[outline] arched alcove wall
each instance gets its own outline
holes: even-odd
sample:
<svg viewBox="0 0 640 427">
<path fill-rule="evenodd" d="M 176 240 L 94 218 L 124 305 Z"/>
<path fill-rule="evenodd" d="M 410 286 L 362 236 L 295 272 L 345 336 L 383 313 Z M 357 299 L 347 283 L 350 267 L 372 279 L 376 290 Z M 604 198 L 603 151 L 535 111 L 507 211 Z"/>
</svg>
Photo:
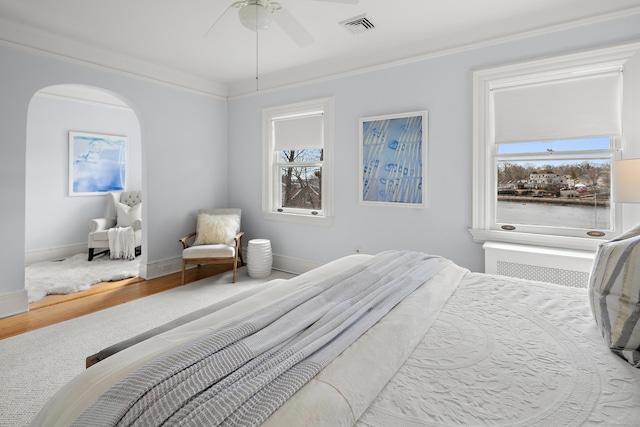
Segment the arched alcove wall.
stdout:
<svg viewBox="0 0 640 427">
<path fill-rule="evenodd" d="M 142 186 L 142 160 L 140 123 L 133 109 L 118 96 L 103 89 L 81 85 L 66 84 L 46 87 L 38 91 L 30 101 L 27 119 L 26 166 L 25 189 L 25 264 L 86 252 L 89 219 L 106 216 L 108 203 L 106 194 L 79 196 L 71 196 L 69 190 L 69 131 L 99 134 L 125 136 L 127 140 L 127 165 L 126 176 L 127 190 L 140 190 Z"/>
<path fill-rule="evenodd" d="M 0 234 L 5 242 L 0 263 L 3 278 L 0 282 L 0 318 L 28 310 L 24 280 L 27 226 L 26 199 L 27 127 L 30 105 L 35 94 L 44 88 L 69 83 L 105 89 L 131 106 L 140 122 L 142 176 L 141 181 L 144 200 L 143 219 L 143 251 L 140 261 L 140 275 L 145 278 L 156 277 L 180 268 L 181 246 L 177 239 L 193 230 L 197 210 L 201 208 L 227 206 L 228 163 L 227 158 L 227 100 L 209 95 L 93 66 L 0 43 L 0 115 L 2 122 L 0 129 L 0 218 Z M 61 170 L 57 178 L 66 183 L 66 172 Z M 68 188 L 63 184 L 57 191 L 60 195 Z M 63 159 L 66 168 L 69 159 Z"/>
</svg>

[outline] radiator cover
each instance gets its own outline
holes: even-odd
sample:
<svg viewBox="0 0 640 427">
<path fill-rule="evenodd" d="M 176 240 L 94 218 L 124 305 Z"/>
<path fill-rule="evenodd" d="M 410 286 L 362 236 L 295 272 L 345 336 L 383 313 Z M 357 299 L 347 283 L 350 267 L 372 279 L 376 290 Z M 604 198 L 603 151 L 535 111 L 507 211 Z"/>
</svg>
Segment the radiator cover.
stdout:
<svg viewBox="0 0 640 427">
<path fill-rule="evenodd" d="M 595 252 L 558 249 L 527 245 L 522 245 L 493 242 L 486 242 L 483 246 L 485 253 L 485 273 L 495 274 L 524 279 L 558 284 L 572 287 L 587 288 L 589 277 L 595 255 Z"/>
</svg>

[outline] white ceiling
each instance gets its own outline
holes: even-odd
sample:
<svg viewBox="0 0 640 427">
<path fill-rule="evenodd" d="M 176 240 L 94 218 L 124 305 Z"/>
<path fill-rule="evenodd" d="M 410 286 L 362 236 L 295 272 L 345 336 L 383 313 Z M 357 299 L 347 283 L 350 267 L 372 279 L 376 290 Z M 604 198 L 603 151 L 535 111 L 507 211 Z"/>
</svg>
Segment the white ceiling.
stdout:
<svg viewBox="0 0 640 427">
<path fill-rule="evenodd" d="M 315 40 L 309 47 L 300 48 L 275 22 L 269 29 L 258 33 L 258 50 L 256 55 L 256 34 L 239 24 L 237 8 L 229 8 L 233 0 L 0 0 L 0 42 L 34 49 L 222 96 L 230 96 L 359 70 L 538 31 L 546 31 L 629 14 L 640 13 L 640 0 L 361 0 L 356 4 L 342 4 L 335 0 L 279 0 L 280 4 L 304 26 Z M 354 36 L 337 23 L 364 13 L 377 27 L 373 30 Z M 206 36 L 207 30 L 221 16 L 220 20 Z"/>
</svg>

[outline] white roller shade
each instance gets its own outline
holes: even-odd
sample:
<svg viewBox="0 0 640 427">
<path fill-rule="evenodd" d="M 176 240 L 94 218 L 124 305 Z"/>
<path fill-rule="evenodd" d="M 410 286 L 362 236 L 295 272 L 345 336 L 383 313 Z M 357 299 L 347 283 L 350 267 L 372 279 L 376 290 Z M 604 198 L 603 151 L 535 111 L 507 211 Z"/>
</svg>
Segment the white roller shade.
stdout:
<svg viewBox="0 0 640 427">
<path fill-rule="evenodd" d="M 576 77 L 549 82 L 505 88 L 498 88 L 493 90 L 495 130 L 495 143 L 501 143 L 561 139 L 566 138 L 618 135 L 621 133 L 621 72 Z"/>
<path fill-rule="evenodd" d="M 276 151 L 298 149 L 319 148 L 323 148 L 323 119 L 322 115 L 313 115 L 291 118 L 274 120 L 274 143 Z"/>
</svg>

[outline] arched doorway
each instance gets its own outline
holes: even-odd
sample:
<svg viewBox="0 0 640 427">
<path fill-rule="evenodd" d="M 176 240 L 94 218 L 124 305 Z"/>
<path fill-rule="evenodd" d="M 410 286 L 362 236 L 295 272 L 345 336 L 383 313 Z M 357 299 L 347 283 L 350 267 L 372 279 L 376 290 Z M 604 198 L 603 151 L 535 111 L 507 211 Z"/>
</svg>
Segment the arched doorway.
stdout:
<svg viewBox="0 0 640 427">
<path fill-rule="evenodd" d="M 126 190 L 142 190 L 141 132 L 139 119 L 133 109 L 123 98 L 104 89 L 81 85 L 65 84 L 42 88 L 30 100 L 27 121 L 25 192 L 25 258 L 27 266 L 36 262 L 55 260 L 86 252 L 89 219 L 107 216 L 108 200 L 106 194 L 76 196 L 69 191 L 70 173 L 69 132 L 78 132 L 106 135 L 126 136 Z"/>
</svg>

